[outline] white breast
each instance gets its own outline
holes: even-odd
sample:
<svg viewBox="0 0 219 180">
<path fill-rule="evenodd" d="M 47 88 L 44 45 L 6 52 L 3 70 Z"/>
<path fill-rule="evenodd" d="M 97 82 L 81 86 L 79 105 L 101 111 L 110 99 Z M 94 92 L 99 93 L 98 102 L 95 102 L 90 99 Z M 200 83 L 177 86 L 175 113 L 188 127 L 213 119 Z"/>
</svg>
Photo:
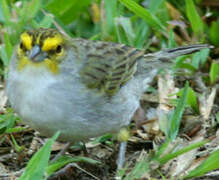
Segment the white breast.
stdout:
<svg viewBox="0 0 219 180">
<path fill-rule="evenodd" d="M 47 92 L 48 87 L 55 83 L 57 80 L 55 76 L 50 73 L 46 67 L 27 67 L 29 68 L 25 68 L 21 71 L 10 71 L 8 76 L 7 87 L 7 92 L 9 99 L 10 102 L 17 113 L 26 120 L 28 121 L 28 118 L 29 119 L 35 115 L 37 117 L 38 115 L 33 113 L 38 111 L 35 110 L 39 110 L 40 106 L 42 107 L 45 102 L 43 101 L 44 99 L 47 95 L 48 91 Z"/>
<path fill-rule="evenodd" d="M 139 105 L 139 97 L 135 95 L 137 86 L 133 86 L 133 83 L 127 86 L 111 100 L 98 95 L 89 90 L 77 79 L 71 76 L 71 81 L 64 82 L 60 75 L 53 75 L 45 68 L 33 67 L 29 67 L 20 72 L 15 71 L 9 73 L 7 88 L 8 96 L 13 108 L 22 118 L 25 123 L 38 130 L 43 134 L 49 136 L 53 135 L 56 131 L 60 130 L 62 132 L 61 139 L 71 141 L 80 140 L 101 135 L 105 133 L 118 131 L 121 127 L 127 125 L 135 111 Z"/>
</svg>

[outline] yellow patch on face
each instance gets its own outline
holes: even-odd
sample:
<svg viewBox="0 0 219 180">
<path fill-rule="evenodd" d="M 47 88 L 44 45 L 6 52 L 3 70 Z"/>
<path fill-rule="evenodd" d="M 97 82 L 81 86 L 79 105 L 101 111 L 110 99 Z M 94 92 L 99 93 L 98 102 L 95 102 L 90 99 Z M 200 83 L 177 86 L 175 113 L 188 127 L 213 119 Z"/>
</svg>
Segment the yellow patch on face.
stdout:
<svg viewBox="0 0 219 180">
<path fill-rule="evenodd" d="M 29 62 L 28 58 L 24 57 L 22 59 L 18 61 L 18 66 L 17 67 L 19 71 L 23 70 L 23 68 L 27 66 L 29 63 L 30 65 L 30 60 Z"/>
<path fill-rule="evenodd" d="M 59 67 L 57 63 L 48 59 L 47 59 L 44 61 L 49 70 L 54 74 L 58 74 L 59 72 Z"/>
<path fill-rule="evenodd" d="M 32 47 L 32 45 L 33 37 L 28 34 L 29 33 L 24 32 L 21 36 L 21 40 L 24 45 L 26 48 L 26 49 L 30 50 Z"/>
<path fill-rule="evenodd" d="M 39 67 L 37 68 L 42 67 L 47 67 L 49 71 L 53 74 L 54 74 L 54 75 L 59 73 L 59 67 L 57 63 L 48 59 L 45 59 L 44 61 L 37 63 L 31 62 L 33 61 L 28 60 L 28 58 L 24 57 L 22 59 L 18 61 L 18 71 L 22 71 L 26 66 L 30 66 Z"/>
<path fill-rule="evenodd" d="M 49 37 L 44 40 L 42 48 L 43 51 L 48 51 L 54 49 L 63 42 L 63 38 L 59 35 L 57 35 L 53 37 Z"/>
</svg>

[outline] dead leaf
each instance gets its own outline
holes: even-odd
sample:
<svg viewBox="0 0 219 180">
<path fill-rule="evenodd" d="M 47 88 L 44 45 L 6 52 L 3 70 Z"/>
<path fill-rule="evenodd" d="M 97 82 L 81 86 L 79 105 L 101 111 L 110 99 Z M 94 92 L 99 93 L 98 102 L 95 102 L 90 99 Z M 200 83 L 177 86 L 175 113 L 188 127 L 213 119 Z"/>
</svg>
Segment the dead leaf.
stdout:
<svg viewBox="0 0 219 180">
<path fill-rule="evenodd" d="M 200 113 L 205 121 L 206 120 L 208 119 L 212 109 L 216 95 L 216 89 L 217 88 L 213 87 L 209 96 L 205 95 L 207 94 L 205 93 L 199 98 L 200 104 Z"/>
<path fill-rule="evenodd" d="M 170 4 L 170 3 L 167 2 L 165 3 L 169 13 L 171 17 L 171 19 L 180 20 L 181 18 L 182 17 L 183 17 L 180 12 L 181 11 L 178 11 L 175 7 Z"/>
<path fill-rule="evenodd" d="M 4 90 L 3 85 L 0 84 L 0 113 L 6 112 L 4 111 L 7 109 L 5 109 L 8 98 L 7 97 Z"/>
</svg>

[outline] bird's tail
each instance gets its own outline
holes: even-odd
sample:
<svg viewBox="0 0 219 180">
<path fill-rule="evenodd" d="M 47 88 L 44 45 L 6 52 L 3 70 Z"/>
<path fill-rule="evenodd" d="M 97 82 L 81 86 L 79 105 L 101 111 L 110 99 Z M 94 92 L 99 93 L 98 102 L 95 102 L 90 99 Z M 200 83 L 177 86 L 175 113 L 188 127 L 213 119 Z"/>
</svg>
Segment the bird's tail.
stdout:
<svg viewBox="0 0 219 180">
<path fill-rule="evenodd" d="M 167 49 L 161 50 L 161 51 L 149 54 L 145 54 L 143 59 L 142 59 L 139 61 L 137 70 L 136 75 L 139 79 L 139 84 L 143 85 L 142 86 L 141 89 L 145 90 L 148 86 L 148 85 L 153 79 L 156 75 L 159 69 L 164 68 L 169 68 L 172 63 L 172 59 L 179 56 L 193 53 L 205 48 L 212 48 L 212 47 L 206 44 L 199 44 L 195 45 L 183 46 L 177 48 Z"/>
<path fill-rule="evenodd" d="M 145 59 L 157 60 L 166 61 L 164 60 L 168 61 L 174 58 L 179 56 L 193 53 L 201 50 L 202 49 L 208 48 L 212 48 L 214 47 L 207 44 L 196 44 L 198 45 L 193 45 L 183 46 L 175 48 L 169 49 L 165 49 L 155 53 L 147 54 L 144 55 Z"/>
</svg>

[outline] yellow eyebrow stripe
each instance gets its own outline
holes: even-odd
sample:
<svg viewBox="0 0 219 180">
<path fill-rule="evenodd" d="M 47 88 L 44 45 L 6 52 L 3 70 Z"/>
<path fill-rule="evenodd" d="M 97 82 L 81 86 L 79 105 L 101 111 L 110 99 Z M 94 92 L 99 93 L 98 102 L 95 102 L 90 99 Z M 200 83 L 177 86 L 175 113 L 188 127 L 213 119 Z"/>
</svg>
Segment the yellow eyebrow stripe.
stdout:
<svg viewBox="0 0 219 180">
<path fill-rule="evenodd" d="M 49 37 L 44 40 L 42 48 L 43 51 L 48 51 L 54 49 L 63 42 L 63 39 L 58 35 L 57 35 L 53 37 Z"/>
<path fill-rule="evenodd" d="M 25 47 L 29 50 L 33 47 L 32 46 L 33 37 L 28 34 L 29 33 L 24 32 L 21 36 L 22 43 L 23 43 Z"/>
</svg>

